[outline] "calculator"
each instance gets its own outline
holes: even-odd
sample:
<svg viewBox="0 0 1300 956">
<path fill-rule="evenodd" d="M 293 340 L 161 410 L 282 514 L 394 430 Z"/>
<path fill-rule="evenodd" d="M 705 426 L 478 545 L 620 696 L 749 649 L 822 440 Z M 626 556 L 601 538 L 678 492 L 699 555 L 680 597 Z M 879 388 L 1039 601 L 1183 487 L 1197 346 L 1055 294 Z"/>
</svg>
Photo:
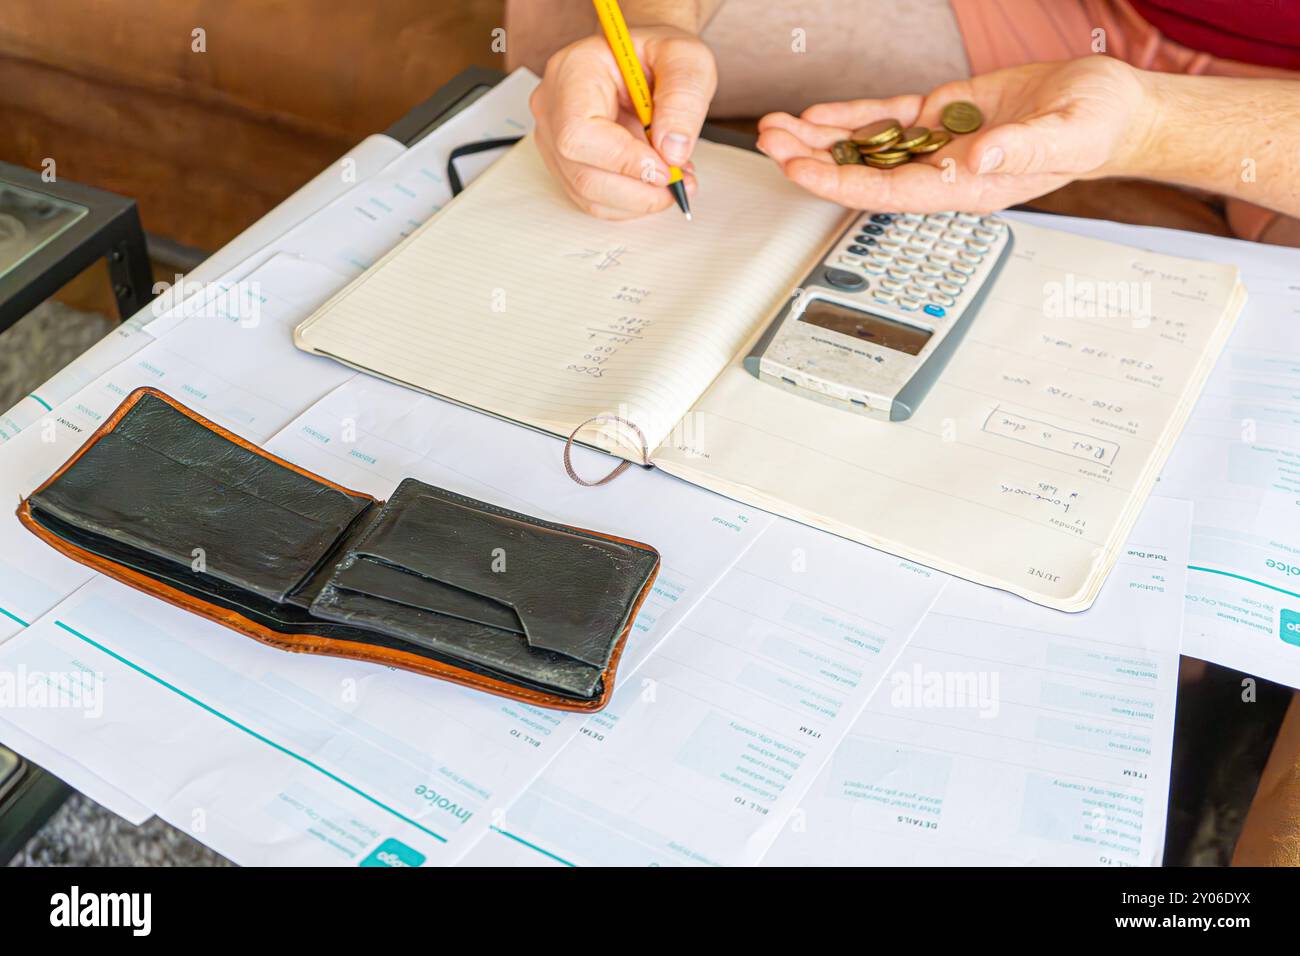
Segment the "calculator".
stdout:
<svg viewBox="0 0 1300 956">
<path fill-rule="evenodd" d="M 912 415 L 952 355 L 985 298 L 1012 245 L 1012 230 L 1000 216 L 961 213 L 907 214 L 865 212 L 858 216 L 785 304 L 744 361 L 746 369 L 763 381 L 805 397 L 849 411 L 892 421 L 904 421 Z"/>
</svg>

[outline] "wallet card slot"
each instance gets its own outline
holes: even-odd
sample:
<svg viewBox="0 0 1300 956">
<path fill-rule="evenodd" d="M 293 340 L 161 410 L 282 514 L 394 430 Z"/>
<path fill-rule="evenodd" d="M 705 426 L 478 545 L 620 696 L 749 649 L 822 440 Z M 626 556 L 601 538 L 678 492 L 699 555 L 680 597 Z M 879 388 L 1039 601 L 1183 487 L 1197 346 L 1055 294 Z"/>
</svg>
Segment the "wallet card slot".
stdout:
<svg viewBox="0 0 1300 956">
<path fill-rule="evenodd" d="M 311 607 L 312 614 L 325 620 L 381 630 L 444 657 L 476 667 L 507 675 L 510 681 L 523 681 L 579 698 L 590 698 L 601 682 L 602 668 L 583 663 L 565 655 L 534 648 L 517 632 L 470 623 L 465 620 L 329 585 Z"/>
<path fill-rule="evenodd" d="M 509 606 L 517 613 L 529 645 L 535 649 L 555 652 L 601 669 L 606 665 L 638 595 L 658 563 L 656 552 L 549 523 L 408 479 L 400 485 L 369 532 L 348 554 L 380 561 L 468 593 Z"/>
<path fill-rule="evenodd" d="M 374 558 L 360 556 L 345 567 L 339 568 L 329 582 L 336 588 L 443 615 L 512 632 L 523 636 L 524 631 L 517 614 L 509 606 Z"/>
</svg>

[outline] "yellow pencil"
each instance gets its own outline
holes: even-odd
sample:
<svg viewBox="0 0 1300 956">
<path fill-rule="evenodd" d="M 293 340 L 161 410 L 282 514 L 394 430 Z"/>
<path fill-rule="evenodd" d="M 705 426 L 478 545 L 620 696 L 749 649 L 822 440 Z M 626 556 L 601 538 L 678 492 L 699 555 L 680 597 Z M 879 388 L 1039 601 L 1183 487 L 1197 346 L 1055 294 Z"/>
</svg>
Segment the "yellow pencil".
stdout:
<svg viewBox="0 0 1300 956">
<path fill-rule="evenodd" d="M 638 58 L 623 15 L 617 0 L 592 0 L 607 40 L 628 89 L 630 98 L 640 121 L 648 135 L 652 122 L 653 109 L 650 89 Z M 674 166 L 670 166 L 668 188 L 689 222 L 691 216 L 682 171 Z"/>
</svg>

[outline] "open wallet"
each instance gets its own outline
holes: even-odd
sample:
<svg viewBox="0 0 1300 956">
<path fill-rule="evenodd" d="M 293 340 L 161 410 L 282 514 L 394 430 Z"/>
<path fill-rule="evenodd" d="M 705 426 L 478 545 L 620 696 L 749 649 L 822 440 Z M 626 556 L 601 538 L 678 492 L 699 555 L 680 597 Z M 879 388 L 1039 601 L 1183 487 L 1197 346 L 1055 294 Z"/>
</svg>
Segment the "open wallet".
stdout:
<svg viewBox="0 0 1300 956">
<path fill-rule="evenodd" d="M 123 583 L 281 649 L 363 660 L 398 667 L 544 707 L 580 711 L 600 710 L 612 692 L 614 674 L 635 616 L 659 571 L 659 553 L 645 544 L 527 516 L 408 478 L 385 503 L 343 487 L 269 454 L 152 388 L 132 391 L 102 427 L 19 507 L 20 522 L 60 552 Z"/>
</svg>

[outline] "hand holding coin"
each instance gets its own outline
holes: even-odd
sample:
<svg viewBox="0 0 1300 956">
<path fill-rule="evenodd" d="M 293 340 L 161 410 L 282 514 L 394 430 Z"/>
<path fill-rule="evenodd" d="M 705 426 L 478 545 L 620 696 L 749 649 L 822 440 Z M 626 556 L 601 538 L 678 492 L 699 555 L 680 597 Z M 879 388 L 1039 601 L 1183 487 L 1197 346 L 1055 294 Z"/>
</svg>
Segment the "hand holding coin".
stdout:
<svg viewBox="0 0 1300 956">
<path fill-rule="evenodd" d="M 759 147 L 780 164 L 787 177 L 813 193 L 851 207 L 906 212 L 954 210 L 990 211 L 1025 201 L 1079 178 L 1097 178 L 1123 168 L 1131 151 L 1137 147 L 1148 105 L 1139 72 L 1112 58 L 1094 57 L 1079 60 L 1014 68 L 939 87 L 929 94 L 823 104 L 811 107 L 799 117 L 771 113 L 760 122 Z"/>
</svg>

